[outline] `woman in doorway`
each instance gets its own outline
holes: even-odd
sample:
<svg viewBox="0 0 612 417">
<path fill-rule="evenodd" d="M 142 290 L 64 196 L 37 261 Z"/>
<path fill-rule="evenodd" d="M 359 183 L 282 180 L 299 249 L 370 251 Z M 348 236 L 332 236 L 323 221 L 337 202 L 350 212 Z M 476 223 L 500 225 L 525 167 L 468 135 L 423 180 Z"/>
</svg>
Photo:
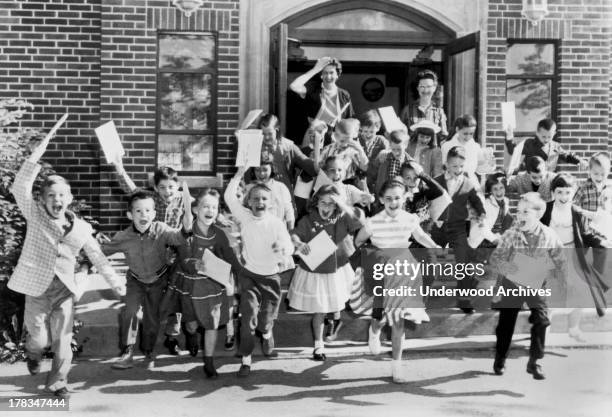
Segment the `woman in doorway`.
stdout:
<svg viewBox="0 0 612 417">
<path fill-rule="evenodd" d="M 336 58 L 324 57 L 317 60 L 313 68 L 295 79 L 290 85 L 290 90 L 296 93 L 303 101 L 303 109 L 305 116 L 311 119 L 318 119 L 323 121 L 329 126 L 328 133 L 333 132 L 333 127 L 338 120 L 348 118 L 354 117 L 354 111 L 352 105 L 350 94 L 345 90 L 337 86 L 336 83 L 342 72 L 342 64 Z M 321 83 L 315 81 L 309 82 L 317 73 L 320 73 Z"/>
<path fill-rule="evenodd" d="M 439 127 L 440 131 L 438 135 L 439 143 L 441 143 L 448 137 L 447 122 L 446 116 L 443 109 L 434 102 L 434 95 L 438 86 L 438 77 L 432 70 L 425 70 L 417 73 L 417 89 L 419 97 L 417 101 L 406 106 L 402 110 L 400 116 L 401 121 L 407 126 L 411 126 L 423 120 L 429 120 Z"/>
</svg>

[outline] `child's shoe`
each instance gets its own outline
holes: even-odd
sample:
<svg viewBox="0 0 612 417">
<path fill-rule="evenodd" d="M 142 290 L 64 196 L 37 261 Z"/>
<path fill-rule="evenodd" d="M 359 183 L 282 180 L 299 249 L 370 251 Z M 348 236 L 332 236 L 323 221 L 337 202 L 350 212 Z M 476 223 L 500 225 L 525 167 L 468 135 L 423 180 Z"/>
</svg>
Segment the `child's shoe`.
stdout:
<svg viewBox="0 0 612 417">
<path fill-rule="evenodd" d="M 128 369 L 133 368 L 133 349 L 134 349 L 133 345 L 128 345 L 124 350 L 119 360 L 111 366 L 114 369 Z"/>
<path fill-rule="evenodd" d="M 39 373 L 41 368 L 40 366 L 40 362 L 39 360 L 27 358 L 26 360 L 27 364 L 27 368 L 29 372 L 31 375 L 35 375 Z"/>
<path fill-rule="evenodd" d="M 191 334 L 187 332 L 185 332 L 186 348 L 189 352 L 192 357 L 196 357 L 198 353 L 199 347 L 198 333 L 195 333 Z"/>
<path fill-rule="evenodd" d="M 334 319 L 329 321 L 328 333 L 325 338 L 324 340 L 327 342 L 335 341 L 337 339 L 339 331 L 343 326 L 342 320 L 338 320 Z"/>
<path fill-rule="evenodd" d="M 250 365 L 242 364 L 237 374 L 237 376 L 241 378 L 245 378 L 249 376 L 250 374 Z"/>
<path fill-rule="evenodd" d="M 323 348 L 315 348 L 313 352 L 313 360 L 318 361 L 322 361 L 322 362 L 326 360 L 326 356 Z"/>
<path fill-rule="evenodd" d="M 376 355 L 380 354 L 381 350 L 380 331 L 378 332 L 373 332 L 372 328 L 372 324 L 370 324 L 369 329 L 368 345 L 371 353 L 374 355 Z"/>
<path fill-rule="evenodd" d="M 278 356 L 277 352 L 275 352 L 275 344 L 273 334 L 271 330 L 266 334 L 262 334 L 262 351 L 265 357 L 274 357 Z"/>
<path fill-rule="evenodd" d="M 144 352 L 145 356 L 144 361 L 146 369 L 153 369 L 155 366 L 155 356 L 153 352 L 151 351 L 146 351 Z"/>
<path fill-rule="evenodd" d="M 227 335 L 225 340 L 224 349 L 224 350 L 229 351 L 233 350 L 235 346 L 235 336 L 233 335 Z"/>
<path fill-rule="evenodd" d="M 178 341 L 174 338 L 173 338 L 166 336 L 166 340 L 165 338 L 163 345 L 168 349 L 170 355 L 179 355 L 180 351 Z"/>
<path fill-rule="evenodd" d="M 584 337 L 584 335 L 581 330 L 577 327 L 572 327 L 568 329 L 568 335 L 572 338 L 578 342 L 582 343 L 586 343 L 587 341 Z"/>
<path fill-rule="evenodd" d="M 405 384 L 410 382 L 404 374 L 404 372 L 402 366 L 401 360 L 393 360 L 392 363 L 392 379 L 394 383 L 401 384 Z"/>
<path fill-rule="evenodd" d="M 215 379 L 218 378 L 218 374 L 215 368 L 212 356 L 204 356 L 204 365 L 203 370 L 207 378 L 211 379 Z"/>
</svg>

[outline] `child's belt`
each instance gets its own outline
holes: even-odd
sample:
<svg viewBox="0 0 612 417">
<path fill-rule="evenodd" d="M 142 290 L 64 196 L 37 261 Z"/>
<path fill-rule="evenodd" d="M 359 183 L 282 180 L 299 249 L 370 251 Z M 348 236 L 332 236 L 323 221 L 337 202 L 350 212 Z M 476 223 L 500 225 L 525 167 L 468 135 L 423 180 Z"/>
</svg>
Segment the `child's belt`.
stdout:
<svg viewBox="0 0 612 417">
<path fill-rule="evenodd" d="M 159 270 L 155 272 L 155 281 L 161 278 L 168 272 L 169 266 L 165 264 L 159 269 Z M 135 274 L 132 270 L 128 270 L 127 273 L 127 278 L 133 278 L 139 281 L 143 281 L 145 280 L 141 279 L 139 275 Z"/>
</svg>

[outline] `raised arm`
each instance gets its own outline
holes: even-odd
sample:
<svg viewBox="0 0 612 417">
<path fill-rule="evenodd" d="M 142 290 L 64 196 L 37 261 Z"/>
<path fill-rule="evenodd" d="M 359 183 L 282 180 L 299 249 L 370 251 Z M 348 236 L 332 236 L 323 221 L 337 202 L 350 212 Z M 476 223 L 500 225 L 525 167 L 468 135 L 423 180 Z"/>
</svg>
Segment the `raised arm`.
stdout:
<svg viewBox="0 0 612 417">
<path fill-rule="evenodd" d="M 247 210 L 242 204 L 239 200 L 237 196 L 238 187 L 241 179 L 246 171 L 246 167 L 240 166 L 234 176 L 230 181 L 225 191 L 224 196 L 224 200 L 233 215 L 240 221 L 248 215 Z"/>
<path fill-rule="evenodd" d="M 41 168 L 38 162 L 46 150 L 51 138 L 59 126 L 57 124 L 32 152 L 28 158 L 20 168 L 10 189 L 15 198 L 16 202 L 27 221 L 31 218 L 34 205 L 34 200 L 32 194 L 32 190 L 33 184 Z"/>
<path fill-rule="evenodd" d="M 123 165 L 122 160 L 120 155 L 116 155 L 116 160 L 112 161 L 112 165 L 114 166 L 118 181 L 123 192 L 127 194 L 130 194 L 136 191 L 138 188 L 131 179 L 125 170 Z"/>
<path fill-rule="evenodd" d="M 183 217 L 182 221 L 185 231 L 190 232 L 192 228 L 194 219 L 193 213 L 191 209 L 191 200 L 192 200 L 190 192 L 187 184 L 184 180 L 182 187 L 183 187 L 182 200 L 184 211 Z"/>
<path fill-rule="evenodd" d="M 323 57 L 318 59 L 314 67 L 305 73 L 298 77 L 291 83 L 289 87 L 292 91 L 296 93 L 303 99 L 306 95 L 307 90 L 305 84 L 313 77 L 327 66 L 331 61 L 331 57 Z"/>
</svg>

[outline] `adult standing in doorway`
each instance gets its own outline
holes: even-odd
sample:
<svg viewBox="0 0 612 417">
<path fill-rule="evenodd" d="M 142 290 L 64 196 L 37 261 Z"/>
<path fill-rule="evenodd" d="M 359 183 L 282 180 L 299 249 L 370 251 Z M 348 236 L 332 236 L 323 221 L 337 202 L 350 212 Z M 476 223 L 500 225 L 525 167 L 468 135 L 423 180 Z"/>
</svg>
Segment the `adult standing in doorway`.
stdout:
<svg viewBox="0 0 612 417">
<path fill-rule="evenodd" d="M 354 111 L 352 105 L 350 94 L 345 90 L 337 86 L 336 83 L 342 72 L 342 65 L 338 59 L 327 57 L 323 57 L 318 59 L 314 67 L 294 80 L 290 85 L 290 90 L 296 93 L 303 101 L 303 108 L 304 118 L 317 119 L 324 121 L 330 128 L 328 134 L 329 137 L 337 120 L 341 119 L 354 117 Z M 321 83 L 319 83 L 312 78 L 320 72 Z"/>
<path fill-rule="evenodd" d="M 419 97 L 417 101 L 407 105 L 401 110 L 400 118 L 406 126 L 412 126 L 423 120 L 429 120 L 439 127 L 440 131 L 438 135 L 439 144 L 441 143 L 448 137 L 447 119 L 442 107 L 436 104 L 433 99 L 435 93 L 438 86 L 438 77 L 432 70 L 423 70 L 417 74 L 417 89 Z"/>
</svg>

